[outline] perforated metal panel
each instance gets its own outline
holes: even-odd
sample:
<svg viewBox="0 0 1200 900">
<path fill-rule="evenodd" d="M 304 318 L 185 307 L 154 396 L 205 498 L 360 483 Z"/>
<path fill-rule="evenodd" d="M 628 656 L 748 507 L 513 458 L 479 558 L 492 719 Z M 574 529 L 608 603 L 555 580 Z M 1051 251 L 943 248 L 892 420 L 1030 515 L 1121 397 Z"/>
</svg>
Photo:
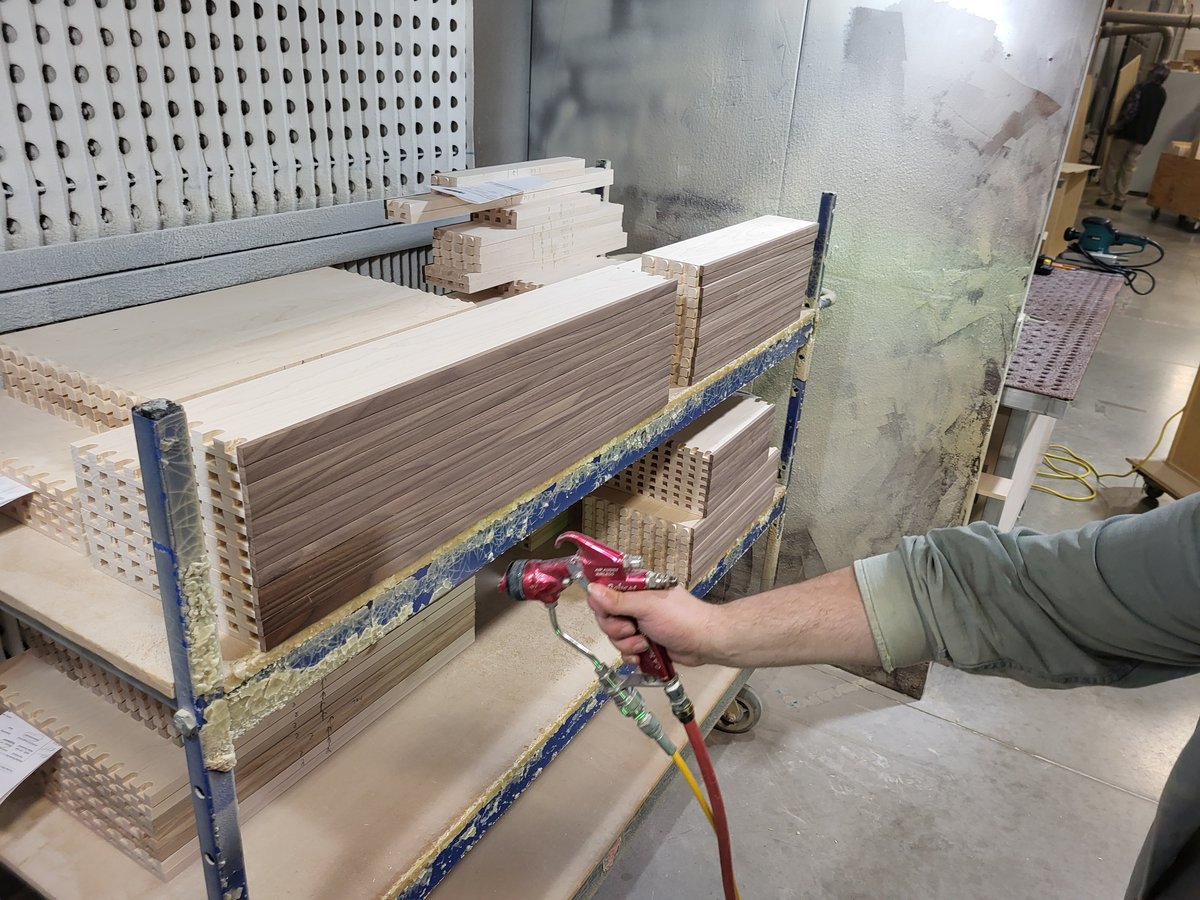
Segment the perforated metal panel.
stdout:
<svg viewBox="0 0 1200 900">
<path fill-rule="evenodd" d="M 280 0 L 0 0 L 0 217 L 4 249 L 21 249 L 375 199 L 407 190 L 420 191 L 432 172 L 466 165 L 469 139 L 469 0 Z"/>
<path fill-rule="evenodd" d="M 338 267 L 366 276 L 405 286 L 440 294 L 449 293 L 443 289 L 429 286 L 424 279 L 424 267 L 432 261 L 432 247 L 426 246 L 393 253 L 372 256 L 344 263 Z"/>
</svg>

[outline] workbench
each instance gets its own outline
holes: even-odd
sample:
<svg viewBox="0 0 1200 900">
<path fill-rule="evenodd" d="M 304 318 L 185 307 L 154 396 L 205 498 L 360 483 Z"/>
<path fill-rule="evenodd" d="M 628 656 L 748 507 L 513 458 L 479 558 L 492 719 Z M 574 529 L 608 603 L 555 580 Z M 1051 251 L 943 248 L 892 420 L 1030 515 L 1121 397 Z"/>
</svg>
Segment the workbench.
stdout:
<svg viewBox="0 0 1200 900">
<path fill-rule="evenodd" d="M 1009 531 L 1015 524 L 1032 486 L 1057 420 L 1063 416 L 1075 398 L 1124 280 L 1118 276 L 1087 271 L 1055 269 L 1050 276 L 1033 275 L 1019 336 L 1008 370 L 996 419 L 976 494 L 986 498 L 981 518 Z"/>
<path fill-rule="evenodd" d="M 445 896 L 574 896 L 596 884 L 606 855 L 668 778 L 669 759 L 611 709 L 585 731 L 606 705 L 588 663 L 552 636 L 541 606 L 484 601 L 479 610 L 475 643 L 244 825 L 239 820 L 232 772 L 212 761 L 228 734 L 204 729 L 213 703 L 222 703 L 236 726 L 249 728 L 273 711 L 269 686 L 284 680 L 295 690 L 307 688 L 368 645 L 364 639 L 428 605 L 439 589 L 479 574 L 481 583 L 496 582 L 480 570 L 503 564 L 504 554 L 652 448 L 776 365 L 790 361 L 793 370 L 781 451 L 780 486 L 771 506 L 690 589 L 702 597 L 760 538 L 765 540 L 764 583 L 773 582 L 818 309 L 829 302 L 819 287 L 836 198 L 824 194 L 805 311 L 798 321 L 697 384 L 676 390 L 658 413 L 436 550 L 413 570 L 389 580 L 269 652 L 225 659 L 215 637 L 215 608 L 189 592 L 182 574 L 205 560 L 185 411 L 175 403 L 156 401 L 135 408 L 134 421 L 158 565 L 165 638 L 157 637 L 143 678 L 175 709 L 192 785 L 202 856 L 165 884 L 26 785 L 0 808 L 0 860 L 50 898 L 196 897 L 202 880 L 210 898 L 260 895 L 321 898 L 371 896 L 424 897 L 445 882 Z M 48 628 L 83 655 L 123 678 L 130 677 L 111 661 L 107 634 L 89 634 L 88 596 L 60 597 L 61 628 Z M 706 667 L 684 676 L 699 716 L 710 726 L 726 708 L 749 673 Z M 598 649 L 606 645 L 582 597 L 564 595 L 559 614 L 564 628 Z M 583 830 L 536 812 L 548 809 L 575 812 L 590 805 L 595 814 Z M 572 769 L 554 782 L 538 780 L 558 756 L 568 754 L 586 769 Z M 678 743 L 683 737 L 660 696 L 646 690 L 647 700 Z M 4 599 L 8 572 L 0 572 L 0 611 L 31 617 Z M 213 618 L 212 638 L 197 640 L 196 620 Z M 544 856 L 535 856 L 528 840 L 543 835 Z M 509 808 L 521 811 L 520 819 L 499 830 Z M 197 674 L 204 665 L 216 665 L 220 680 Z M 467 853 L 494 830 L 488 849 Z M 142 609 L 140 627 L 152 629 L 152 615 Z M 460 817 L 445 831 L 446 810 Z M 571 866 L 560 857 L 574 847 Z"/>
</svg>

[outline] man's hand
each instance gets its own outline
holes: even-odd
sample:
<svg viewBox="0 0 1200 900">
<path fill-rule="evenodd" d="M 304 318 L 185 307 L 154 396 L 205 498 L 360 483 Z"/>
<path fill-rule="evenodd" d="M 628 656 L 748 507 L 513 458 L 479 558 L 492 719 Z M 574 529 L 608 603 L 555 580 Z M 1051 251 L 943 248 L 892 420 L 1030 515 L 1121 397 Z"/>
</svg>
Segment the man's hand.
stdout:
<svg viewBox="0 0 1200 900">
<path fill-rule="evenodd" d="M 668 591 L 617 592 L 596 584 L 589 586 L 588 602 L 602 629 L 629 664 L 637 664 L 637 655 L 646 649 L 646 636 L 662 645 L 677 663 L 690 666 L 712 663 L 733 667 L 790 665 L 818 663 L 879 665 L 880 658 L 854 574 L 849 567 L 800 583 L 718 605 L 705 602 L 678 587 Z"/>
<path fill-rule="evenodd" d="M 666 591 L 618 592 L 594 583 L 589 586 L 588 601 L 601 628 L 621 653 L 626 663 L 637 664 L 639 654 L 647 648 L 645 635 L 663 646 L 677 663 L 690 666 L 719 661 L 713 645 L 719 608 L 695 597 L 679 586 Z"/>
</svg>

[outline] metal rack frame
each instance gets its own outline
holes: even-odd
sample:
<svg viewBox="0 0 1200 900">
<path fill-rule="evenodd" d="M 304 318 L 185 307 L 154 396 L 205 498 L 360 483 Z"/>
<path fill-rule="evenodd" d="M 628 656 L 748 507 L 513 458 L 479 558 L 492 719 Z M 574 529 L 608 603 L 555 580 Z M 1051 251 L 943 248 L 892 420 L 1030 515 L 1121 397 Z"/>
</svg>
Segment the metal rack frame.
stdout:
<svg viewBox="0 0 1200 900">
<path fill-rule="evenodd" d="M 158 399 L 135 407 L 133 420 L 155 552 L 175 688 L 174 721 L 183 738 L 208 896 L 212 900 L 249 897 L 235 786 L 233 735 L 250 729 L 272 711 L 250 706 L 256 687 L 279 671 L 292 673 L 290 694 L 277 697 L 276 708 L 313 684 L 355 652 L 428 605 L 441 589 L 460 583 L 667 438 L 789 356 L 795 358 L 780 461 L 781 486 L 772 505 L 714 567 L 691 588 L 704 596 L 759 538 L 766 536 L 766 579 L 774 578 L 818 310 L 832 301 L 821 289 L 836 197 L 827 192 L 821 198 L 818 233 L 804 314 L 799 321 L 700 384 L 677 391 L 660 413 L 610 442 L 550 483 L 523 496 L 512 508 L 482 521 L 446 545 L 414 571 L 376 586 L 350 614 L 333 614 L 270 653 L 257 656 L 257 669 L 227 672 L 221 657 L 216 629 L 196 626 L 216 620 L 215 605 L 207 584 L 208 565 L 186 415 L 178 403 Z M 437 854 L 416 880 L 396 894 L 406 899 L 426 896 L 607 701 L 603 694 L 591 690 L 578 698 L 555 731 L 530 750 L 520 769 Z"/>
</svg>

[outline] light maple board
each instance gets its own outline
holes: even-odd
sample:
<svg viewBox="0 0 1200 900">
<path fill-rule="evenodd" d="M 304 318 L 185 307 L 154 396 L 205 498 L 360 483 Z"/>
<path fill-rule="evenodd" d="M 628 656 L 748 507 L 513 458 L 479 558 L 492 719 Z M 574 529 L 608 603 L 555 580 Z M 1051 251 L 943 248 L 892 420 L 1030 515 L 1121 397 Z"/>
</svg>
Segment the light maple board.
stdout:
<svg viewBox="0 0 1200 900">
<path fill-rule="evenodd" d="M 83 550 L 83 537 L 73 465 L 70 460 L 70 443 L 88 435 L 87 430 L 8 396 L 0 395 L 0 474 L 33 489 L 36 495 L 21 504 L 9 504 L 2 509 L 3 513 L 25 523 L 79 551 Z"/>
<path fill-rule="evenodd" d="M 223 545 L 232 557 L 224 565 L 231 572 L 248 565 L 261 646 L 271 646 L 380 581 L 405 569 L 477 520 L 547 480 L 611 438 L 648 417 L 666 402 L 674 286 L 629 268 L 613 267 L 496 303 L 481 305 L 462 315 L 198 399 L 189 408 L 197 445 L 204 445 L 213 486 L 212 515 L 222 517 Z M 578 415 L 585 400 L 591 413 Z"/>
<path fill-rule="evenodd" d="M 34 656 L 57 669 L 75 682 L 87 688 L 95 695 L 118 708 L 131 718 L 173 743 L 181 744 L 181 739 L 173 724 L 173 710 L 166 704 L 120 678 L 94 662 L 46 636 L 36 629 L 22 624 L 19 629 L 22 642 Z"/>
<path fill-rule="evenodd" d="M 567 215 L 572 215 L 596 208 L 603 202 L 601 197 L 594 193 L 576 193 L 540 200 L 525 201 L 517 206 L 482 211 L 472 214 L 472 221 L 507 229 L 517 229 L 546 223 Z"/>
<path fill-rule="evenodd" d="M 579 174 L 586 166 L 585 160 L 581 158 L 565 157 L 557 157 L 529 161 L 521 163 L 512 163 L 445 172 L 434 173 L 432 180 L 433 185 L 459 187 L 495 181 L 531 176 L 561 176 L 570 173 Z"/>
<path fill-rule="evenodd" d="M 429 320 L 463 311 L 468 304 L 336 269 L 324 268 L 12 333 L 0 338 L 0 362 L 4 367 L 9 394 L 29 402 L 37 398 L 57 405 L 61 412 L 98 431 L 128 421 L 130 407 L 141 400 L 159 397 L 180 401 L 361 344 Z"/>
<path fill-rule="evenodd" d="M 46 795 L 79 816 L 104 837 L 148 867 L 166 874 L 195 854 L 194 823 L 188 776 L 181 749 L 171 740 L 141 727 L 114 704 L 106 702 L 40 660 L 28 656 L 7 662 L 0 671 L 0 704 L 17 712 L 65 746 L 45 775 Z M 347 731 L 357 731 L 396 702 L 473 640 L 474 584 L 469 581 L 450 592 L 234 742 L 238 761 L 238 791 L 243 819 L 262 807 L 266 795 L 275 796 L 330 755 Z"/>
<path fill-rule="evenodd" d="M 612 169 L 592 167 L 584 169 L 577 174 L 570 172 L 548 177 L 552 184 L 496 201 L 477 203 L 467 203 L 444 194 L 430 193 L 390 199 L 386 201 L 387 219 L 407 224 L 431 221 L 498 208 L 513 207 L 525 202 L 544 200 L 609 186 L 614 183 L 614 173 Z"/>
<path fill-rule="evenodd" d="M 709 232 L 694 238 L 674 243 L 645 253 L 642 258 L 643 270 L 660 274 L 703 275 L 714 276 L 744 265 L 774 245 L 787 239 L 816 233 L 817 223 L 778 216 L 768 215 Z"/>
<path fill-rule="evenodd" d="M 0 519 L 0 600 L 19 614 L 57 633 L 167 697 L 175 695 L 161 601 L 96 571 L 87 559 L 26 526 Z M 251 653 L 251 646 L 228 635 L 221 635 L 222 654 L 227 661 L 241 659 Z"/>
</svg>

